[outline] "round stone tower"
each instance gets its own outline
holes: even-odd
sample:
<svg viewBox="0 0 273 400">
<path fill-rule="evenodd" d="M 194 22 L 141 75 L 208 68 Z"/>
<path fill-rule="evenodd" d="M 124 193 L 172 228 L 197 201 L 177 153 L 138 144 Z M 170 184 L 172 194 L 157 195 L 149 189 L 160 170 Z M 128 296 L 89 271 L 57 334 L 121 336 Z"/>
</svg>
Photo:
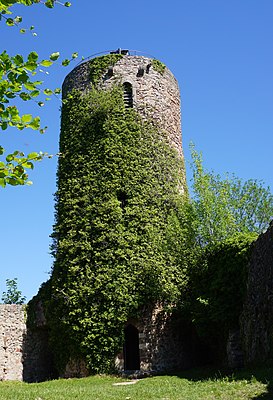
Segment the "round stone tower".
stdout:
<svg viewBox="0 0 273 400">
<path fill-rule="evenodd" d="M 166 132 L 172 145 L 176 148 L 180 156 L 183 157 L 181 133 L 181 127 L 180 94 L 178 84 L 176 79 L 169 69 L 161 62 L 155 59 L 140 55 L 133 55 L 127 50 L 119 50 L 106 56 L 98 57 L 97 60 L 105 58 L 108 59 L 108 66 L 105 62 L 99 84 L 100 87 L 106 89 L 117 84 L 122 84 L 124 88 L 124 98 L 128 106 L 134 107 L 143 117 L 148 118 L 152 121 L 162 130 Z M 92 58 L 83 62 L 67 75 L 63 85 L 63 96 L 73 89 L 77 89 L 85 93 L 94 82 L 92 74 L 96 71 L 92 66 L 95 60 Z"/>
<path fill-rule="evenodd" d="M 182 277 L 181 258 L 177 245 L 181 231 L 174 234 L 174 229 L 179 225 L 185 189 L 185 174 L 181 138 L 180 98 L 177 81 L 165 65 L 158 60 L 124 50 L 119 50 L 99 57 L 87 59 L 68 74 L 63 85 L 63 104 L 58 175 L 58 189 L 56 195 L 56 221 L 53 234 L 53 252 L 55 259 L 52 274 L 52 291 L 48 314 L 54 352 L 60 356 L 64 376 L 73 376 L 78 368 L 85 375 L 85 364 L 91 372 L 104 370 L 115 359 L 117 369 L 171 369 L 184 367 L 183 350 L 172 333 L 169 316 L 162 304 L 172 306 L 178 297 Z"/>
</svg>

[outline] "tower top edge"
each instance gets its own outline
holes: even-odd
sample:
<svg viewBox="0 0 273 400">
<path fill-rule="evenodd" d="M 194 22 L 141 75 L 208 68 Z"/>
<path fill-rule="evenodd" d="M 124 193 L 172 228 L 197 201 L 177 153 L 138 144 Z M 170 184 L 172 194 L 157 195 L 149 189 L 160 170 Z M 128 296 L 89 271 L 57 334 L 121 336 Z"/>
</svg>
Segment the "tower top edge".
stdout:
<svg viewBox="0 0 273 400">
<path fill-rule="evenodd" d="M 175 80 L 176 84 L 178 85 L 176 78 L 166 65 L 158 59 L 153 56 L 146 53 L 135 50 L 120 49 L 115 50 L 104 51 L 99 53 L 94 54 L 81 60 L 66 76 L 62 85 L 64 94 L 68 81 L 70 86 L 73 80 L 77 79 L 81 76 L 80 80 L 84 86 L 91 79 L 87 76 L 89 71 L 88 64 L 92 65 L 93 61 L 100 58 L 109 57 L 110 63 L 111 65 L 105 67 L 105 71 L 108 67 L 113 70 L 113 65 L 123 65 L 123 64 L 136 66 L 135 63 L 139 64 L 138 68 L 142 70 L 145 68 L 145 64 L 147 64 L 146 68 L 150 68 L 153 64 L 154 69 L 161 74 L 164 72 L 166 72 L 168 76 Z"/>
<path fill-rule="evenodd" d="M 106 50 L 101 52 L 95 53 L 87 57 L 82 59 L 76 66 L 81 65 L 81 64 L 98 57 L 110 54 L 120 54 L 124 56 L 145 57 L 152 59 L 156 59 L 156 57 L 152 55 L 138 50 L 134 50 L 118 48 L 119 49 L 113 50 Z"/>
</svg>

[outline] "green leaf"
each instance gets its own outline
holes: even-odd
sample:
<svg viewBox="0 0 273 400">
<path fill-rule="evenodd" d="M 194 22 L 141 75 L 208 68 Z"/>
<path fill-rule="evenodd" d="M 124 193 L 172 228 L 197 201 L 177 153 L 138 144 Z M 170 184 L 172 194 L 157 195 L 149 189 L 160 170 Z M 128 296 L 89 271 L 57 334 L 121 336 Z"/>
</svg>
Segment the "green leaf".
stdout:
<svg viewBox="0 0 273 400">
<path fill-rule="evenodd" d="M 18 76 L 17 80 L 18 82 L 23 83 L 27 82 L 29 78 L 27 73 L 28 72 L 24 71 Z"/>
<path fill-rule="evenodd" d="M 9 26 L 14 26 L 14 24 L 15 24 L 13 19 L 12 18 L 8 18 L 6 21 L 6 24 Z"/>
<path fill-rule="evenodd" d="M 39 56 L 38 55 L 37 53 L 33 51 L 34 52 L 29 53 L 28 57 L 28 61 L 31 62 L 35 62 L 37 61 Z"/>
<path fill-rule="evenodd" d="M 62 61 L 62 65 L 64 66 L 68 66 L 70 64 L 70 60 L 69 59 L 65 59 Z"/>
<path fill-rule="evenodd" d="M 13 115 L 11 115 L 11 119 L 12 123 L 20 123 L 21 121 L 21 119 L 19 115 L 15 114 Z"/>
<path fill-rule="evenodd" d="M 24 169 L 22 165 L 17 165 L 14 169 L 12 173 L 12 175 L 14 175 L 19 178 L 21 177 L 24 172 Z"/>
<path fill-rule="evenodd" d="M 24 68 L 28 70 L 29 71 L 34 71 L 38 66 L 39 65 L 35 62 L 28 62 L 24 64 Z"/>
<path fill-rule="evenodd" d="M 24 85 L 27 90 L 35 90 L 36 88 L 35 84 L 34 84 L 31 82 L 26 82 Z"/>
<path fill-rule="evenodd" d="M 20 29 L 20 33 L 23 34 L 27 33 L 26 32 L 26 29 Z"/>
<path fill-rule="evenodd" d="M 1 122 L 1 126 L 2 130 L 6 130 L 8 126 L 7 122 Z"/>
<path fill-rule="evenodd" d="M 71 5 L 71 3 L 69 2 L 65 2 L 64 5 L 66 7 L 70 7 Z"/>
<path fill-rule="evenodd" d="M 78 53 L 76 52 L 75 51 L 72 55 L 72 59 L 74 59 L 78 57 Z"/>
<path fill-rule="evenodd" d="M 10 155 L 7 155 L 6 160 L 7 162 L 11 162 L 14 158 L 14 155 L 13 154 L 8 154 Z"/>
<path fill-rule="evenodd" d="M 44 92 L 44 94 L 49 96 L 53 94 L 53 91 L 50 89 L 46 89 L 42 92 Z"/>
<path fill-rule="evenodd" d="M 39 154 L 36 152 L 31 152 L 33 153 L 29 153 L 27 157 L 30 161 L 30 158 L 32 160 L 37 159 L 38 156 L 39 158 Z"/>
<path fill-rule="evenodd" d="M 59 58 L 60 54 L 59 52 L 55 52 L 50 55 L 50 60 L 55 61 Z"/>
<path fill-rule="evenodd" d="M 28 127 L 34 130 L 38 130 L 40 127 L 40 119 L 39 117 L 35 117 L 31 122 L 32 123 L 29 123 Z"/>
<path fill-rule="evenodd" d="M 6 94 L 5 94 L 7 98 L 15 98 L 16 96 L 16 94 L 12 92 L 6 92 Z"/>
<path fill-rule="evenodd" d="M 30 93 L 31 98 L 33 98 L 37 97 L 40 93 L 40 91 L 39 90 L 35 90 L 31 92 Z"/>
<path fill-rule="evenodd" d="M 9 177 L 6 178 L 7 183 L 13 186 L 16 186 L 21 183 L 18 182 L 18 179 Z"/>
<path fill-rule="evenodd" d="M 45 6 L 49 8 L 53 8 L 54 6 L 54 1 L 52 0 L 48 0 L 44 3 L 45 5 Z"/>
<path fill-rule="evenodd" d="M 32 121 L 32 115 L 30 114 L 24 114 L 21 119 L 22 121 L 22 123 L 30 123 L 28 122 Z"/>
<path fill-rule="evenodd" d="M 41 66 L 48 67 L 52 65 L 54 63 L 50 60 L 42 60 L 40 63 Z"/>
<path fill-rule="evenodd" d="M 0 147 L 0 155 L 3 155 L 5 151 L 5 150 L 1 145 Z"/>
<path fill-rule="evenodd" d="M 61 93 L 61 89 L 60 88 L 56 88 L 54 91 L 55 94 L 60 94 Z"/>
<path fill-rule="evenodd" d="M 6 182 L 4 178 L 0 178 L 0 185 L 1 187 L 5 187 L 6 186 Z"/>
<path fill-rule="evenodd" d="M 21 92 L 19 95 L 19 96 L 22 100 L 26 101 L 31 99 L 31 97 L 28 93 L 24 92 Z"/>
<path fill-rule="evenodd" d="M 24 62 L 22 55 L 17 54 L 13 59 L 16 65 L 19 66 L 23 64 Z"/>
<path fill-rule="evenodd" d="M 24 168 L 28 168 L 33 169 L 34 167 L 33 163 L 29 161 L 28 161 L 22 164 L 23 169 Z"/>
<path fill-rule="evenodd" d="M 44 103 L 41 101 L 39 101 L 38 104 L 41 108 L 42 107 L 44 106 Z"/>
</svg>

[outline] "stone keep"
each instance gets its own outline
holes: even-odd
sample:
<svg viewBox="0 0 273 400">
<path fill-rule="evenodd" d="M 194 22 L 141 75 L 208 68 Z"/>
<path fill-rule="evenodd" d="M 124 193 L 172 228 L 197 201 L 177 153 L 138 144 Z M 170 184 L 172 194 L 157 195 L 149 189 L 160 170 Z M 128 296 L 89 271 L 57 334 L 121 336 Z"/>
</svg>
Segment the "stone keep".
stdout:
<svg viewBox="0 0 273 400">
<path fill-rule="evenodd" d="M 180 168 L 179 189 L 182 194 L 186 189 L 181 132 L 180 94 L 177 81 L 168 68 L 162 62 L 140 55 L 131 55 L 129 51 L 120 50 L 112 54 L 85 61 L 76 67 L 65 79 L 63 85 L 63 94 L 64 100 L 75 89 L 81 92 L 84 97 L 88 92 L 94 83 L 98 67 L 105 57 L 108 61 L 108 65 L 101 69 L 96 84 L 98 90 L 107 90 L 118 84 L 123 89 L 125 107 L 132 107 L 145 120 L 152 122 L 168 141 L 170 146 L 177 152 Z M 147 305 L 140 318 L 130 318 L 125 325 L 125 344 L 123 350 L 116 356 L 116 367 L 121 370 L 135 370 L 139 369 L 146 370 L 154 369 L 161 370 L 167 369 L 182 368 L 190 364 L 184 348 L 186 344 L 181 345 L 181 338 L 186 332 L 173 334 L 168 316 L 164 312 L 159 305 Z M 75 360 L 71 360 L 63 376 L 73 376 L 75 370 L 82 371 L 79 375 L 85 375 L 85 370 L 81 362 L 75 364 Z M 66 135 L 65 129 L 62 135 Z"/>
<path fill-rule="evenodd" d="M 177 281 L 175 277 L 179 275 L 178 266 L 173 260 L 167 242 L 167 224 L 178 208 L 186 188 L 181 137 L 180 97 L 177 81 L 167 67 L 159 61 L 143 56 L 133 55 L 123 50 L 88 60 L 76 67 L 66 78 L 63 85 L 63 98 L 65 102 L 62 112 L 62 125 L 60 139 L 60 151 L 62 156 L 59 163 L 55 229 L 53 235 L 55 242 L 55 261 L 52 274 L 53 302 L 52 313 L 58 321 L 58 312 L 66 319 L 63 325 L 63 336 L 68 338 L 68 347 L 74 324 L 79 324 L 77 339 L 80 347 L 83 342 L 90 369 L 97 361 L 96 351 L 101 351 L 105 360 L 116 352 L 116 366 L 120 369 L 168 369 L 178 367 L 176 355 L 178 346 L 169 346 L 171 339 L 162 340 L 165 332 L 171 335 L 169 320 L 159 302 L 170 298 Z M 116 344 L 111 354 L 108 346 L 94 347 L 104 335 L 106 339 L 112 335 L 111 327 L 117 324 L 115 340 L 121 339 L 123 328 L 125 337 L 124 351 L 118 353 Z M 62 376 L 85 375 L 83 362 L 72 356 Z M 118 317 L 109 316 L 109 294 L 115 285 L 124 288 L 124 293 L 129 293 L 126 299 L 115 290 L 115 309 Z M 84 283 L 89 292 L 84 298 L 76 283 L 80 276 L 85 276 Z M 94 326 L 100 314 L 105 318 L 104 330 L 99 333 Z M 72 319 L 73 311 L 67 308 L 70 304 L 82 304 L 76 318 Z M 81 322 L 82 314 L 89 323 L 84 337 Z M 107 99 L 107 112 L 101 107 L 100 98 Z M 91 311 L 92 304 L 96 305 L 97 297 L 100 311 Z M 60 330 L 59 325 L 54 335 L 57 341 Z M 56 346 L 64 346 L 60 339 Z M 125 325 L 121 326 L 121 315 Z M 141 318 L 135 318 L 141 312 Z M 82 109 L 81 99 L 85 105 Z"/>
</svg>

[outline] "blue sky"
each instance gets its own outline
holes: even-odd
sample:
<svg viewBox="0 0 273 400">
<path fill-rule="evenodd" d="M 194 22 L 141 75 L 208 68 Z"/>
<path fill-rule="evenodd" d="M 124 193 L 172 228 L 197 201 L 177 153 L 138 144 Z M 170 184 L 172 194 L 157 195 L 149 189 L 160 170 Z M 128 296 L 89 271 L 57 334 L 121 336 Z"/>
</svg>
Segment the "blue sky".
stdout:
<svg viewBox="0 0 273 400">
<path fill-rule="evenodd" d="M 88 0 L 74 0 L 70 8 L 58 6 L 51 10 L 39 5 L 28 7 L 14 7 L 14 14 L 23 16 L 22 27 L 36 26 L 37 38 L 30 34 L 20 35 L 17 28 L 9 28 L 0 22 L 1 51 L 5 49 L 12 55 L 19 53 L 25 55 L 34 50 L 45 59 L 53 52 L 60 51 L 64 59 L 76 51 L 84 58 L 107 49 L 126 48 L 150 54 L 164 62 L 176 76 L 181 90 L 183 146 L 186 158 L 189 162 L 189 143 L 193 140 L 198 151 L 202 151 L 206 167 L 218 173 L 231 172 L 244 179 L 255 178 L 263 181 L 273 189 L 272 162 L 273 140 L 273 5 L 272 0 L 172 0 L 168 2 L 160 0 L 139 0 L 134 2 L 126 0 L 95 2 Z M 41 283 L 46 280 L 51 269 L 52 259 L 49 254 L 50 238 L 54 217 L 54 198 L 57 162 L 56 157 L 37 164 L 30 177 L 34 184 L 30 187 L 9 187 L 0 190 L 1 208 L 1 263 L 0 294 L 5 290 L 5 279 L 17 277 L 20 289 L 29 300 L 37 291 Z M 29 130 L 18 132 L 11 128 L 1 133 L 0 143 L 8 150 L 19 149 L 26 152 L 43 150 L 53 154 L 58 153 L 58 145 L 61 101 L 53 98 L 42 110 L 34 103 L 25 103 L 22 111 L 41 115 L 43 122 L 49 128 L 44 136 Z M 59 66 L 49 69 L 50 75 L 44 75 L 46 86 L 51 88 L 60 87 L 65 76 L 76 64 L 64 68 Z"/>
</svg>

